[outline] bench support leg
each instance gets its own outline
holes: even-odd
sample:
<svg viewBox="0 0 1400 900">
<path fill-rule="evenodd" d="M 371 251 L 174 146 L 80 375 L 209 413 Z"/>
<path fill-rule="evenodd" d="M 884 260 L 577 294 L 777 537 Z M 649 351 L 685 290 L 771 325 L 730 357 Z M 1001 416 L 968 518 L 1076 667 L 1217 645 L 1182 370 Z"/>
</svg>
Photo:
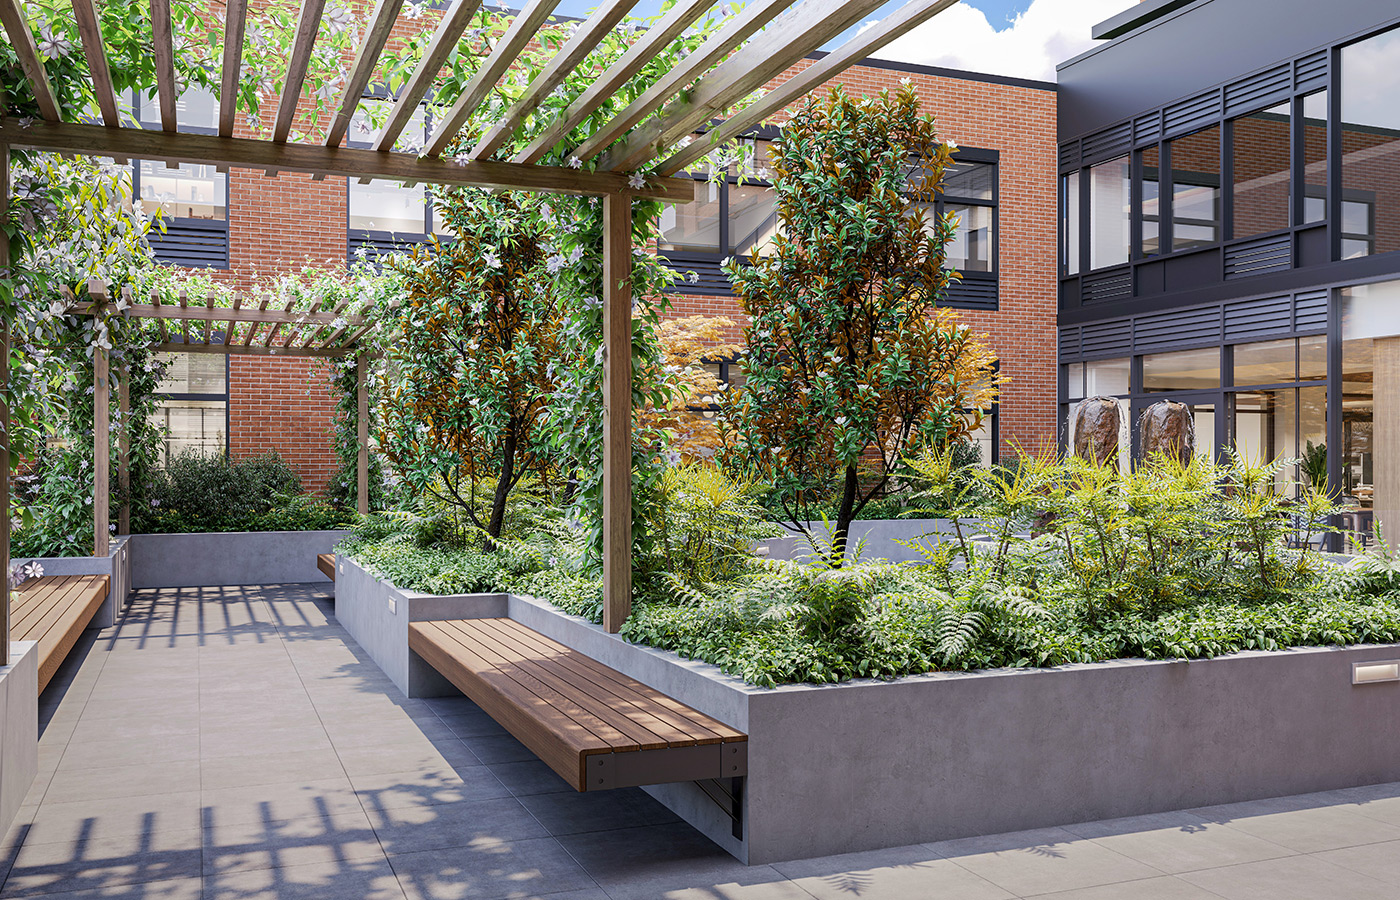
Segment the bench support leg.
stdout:
<svg viewBox="0 0 1400 900">
<path fill-rule="evenodd" d="M 710 799 L 715 802 L 731 820 L 733 837 L 737 840 L 743 840 L 743 805 L 745 780 L 743 776 L 724 779 L 711 779 L 695 782 Z"/>
</svg>

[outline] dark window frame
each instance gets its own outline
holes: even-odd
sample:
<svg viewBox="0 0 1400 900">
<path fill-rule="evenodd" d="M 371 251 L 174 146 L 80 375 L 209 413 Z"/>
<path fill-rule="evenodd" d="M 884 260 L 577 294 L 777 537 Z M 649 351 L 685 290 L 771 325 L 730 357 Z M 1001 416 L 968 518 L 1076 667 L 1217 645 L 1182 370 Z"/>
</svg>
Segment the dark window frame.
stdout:
<svg viewBox="0 0 1400 900">
<path fill-rule="evenodd" d="M 434 225 L 436 217 L 433 185 L 424 185 L 423 210 L 423 230 L 419 232 L 353 228 L 350 224 L 352 194 L 358 182 L 357 178 L 346 178 L 346 213 L 347 261 L 355 262 L 359 250 L 364 247 L 372 258 L 377 258 L 418 245 L 429 244 L 435 236 L 440 240 L 450 239 L 435 232 Z M 424 144 L 432 132 L 433 120 L 433 107 L 425 100 L 419 104 L 424 111 L 422 126 Z M 362 99 L 381 100 L 394 99 L 381 87 L 365 92 Z M 346 147 L 369 148 L 373 142 L 347 135 Z M 378 179 L 386 182 L 393 179 Z"/>
<path fill-rule="evenodd" d="M 198 392 L 153 392 L 153 396 L 158 398 L 157 409 L 158 413 L 165 408 L 164 401 L 222 401 L 224 405 L 224 443 L 223 452 L 226 457 L 231 457 L 231 360 L 230 354 L 223 354 L 224 366 L 224 391 L 220 393 Z M 161 451 L 161 468 L 165 467 L 169 460 L 169 446 L 163 439 Z M 211 332 L 210 343 L 223 343 L 226 337 L 222 331 Z M 179 344 L 185 341 L 178 335 L 172 335 L 170 344 Z M 170 354 L 196 355 L 178 350 L 162 351 Z"/>
<path fill-rule="evenodd" d="M 231 179 L 226 171 L 224 177 L 224 218 L 220 220 L 200 219 L 162 215 L 160 220 L 168 226 L 172 225 L 221 237 L 201 246 L 213 251 L 221 251 L 221 258 L 210 264 L 202 264 L 179 257 L 162 256 L 163 234 L 155 233 L 147 239 L 160 263 L 191 268 L 201 268 L 225 271 L 231 269 L 231 230 L 229 225 L 232 210 L 231 201 Z M 132 188 L 132 199 L 134 204 L 140 205 L 141 159 L 133 158 L 131 162 Z M 131 116 L 141 126 L 158 123 L 141 120 L 140 95 L 133 89 L 129 96 Z M 178 125 L 180 131 L 194 134 L 217 135 L 218 128 Z"/>
</svg>

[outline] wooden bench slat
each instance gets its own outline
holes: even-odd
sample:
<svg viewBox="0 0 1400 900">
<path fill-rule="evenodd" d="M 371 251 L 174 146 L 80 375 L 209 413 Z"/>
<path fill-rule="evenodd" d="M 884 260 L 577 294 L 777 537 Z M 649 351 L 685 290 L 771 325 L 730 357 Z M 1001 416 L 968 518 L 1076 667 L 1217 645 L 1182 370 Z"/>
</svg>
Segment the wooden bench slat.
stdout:
<svg viewBox="0 0 1400 900">
<path fill-rule="evenodd" d="M 683 746 L 721 742 L 721 736 L 660 704 L 651 703 L 631 686 L 625 677 L 608 677 L 609 670 L 599 664 L 591 667 L 583 663 L 591 660 L 511 620 L 483 619 L 478 626 L 523 653 L 533 653 L 550 662 L 581 688 L 607 704 L 610 710 L 642 724 L 649 730 L 667 741 L 667 746 Z"/>
<path fill-rule="evenodd" d="M 497 673 L 483 661 L 475 659 L 435 622 L 416 622 L 409 625 L 409 647 L 436 669 L 559 775 L 580 791 L 584 782 L 584 749 L 603 745 L 599 739 L 534 695 L 521 689 L 514 681 Z"/>
<path fill-rule="evenodd" d="M 53 621 L 65 609 L 80 598 L 90 587 L 81 576 L 49 576 L 56 579 L 37 600 L 25 609 L 23 617 L 12 621 L 11 632 L 12 639 L 25 640 L 40 640 L 52 625 Z"/>
<path fill-rule="evenodd" d="M 664 741 L 659 742 L 651 733 L 608 718 L 606 710 L 601 710 L 585 695 L 540 668 L 495 644 L 488 636 L 458 627 L 461 623 L 449 621 L 439 623 L 463 645 L 469 648 L 498 672 L 513 679 L 600 739 L 603 745 L 588 748 L 583 752 L 625 752 L 640 749 L 645 741 L 652 746 L 668 746 Z"/>
<path fill-rule="evenodd" d="M 38 641 L 38 688 L 41 693 L 57 672 L 62 663 L 107 597 L 110 589 L 110 577 L 105 575 L 45 576 L 17 592 L 17 601 L 12 611 L 15 616 L 12 639 Z"/>
<path fill-rule="evenodd" d="M 528 648 L 524 650 L 503 640 L 484 625 L 470 629 L 462 628 L 460 623 L 453 623 L 467 638 L 499 655 L 498 665 L 504 665 L 527 674 L 621 735 L 639 749 L 662 749 L 673 745 L 674 729 L 668 729 L 665 736 L 656 729 L 665 726 L 648 715 L 632 716 L 615 708 L 616 698 L 607 698 L 592 683 L 573 681 L 568 671 Z M 614 750 L 630 749 L 615 745 Z"/>
<path fill-rule="evenodd" d="M 334 582 L 336 573 L 335 566 L 335 558 L 334 554 L 317 554 L 317 565 L 319 570 Z"/>
<path fill-rule="evenodd" d="M 693 733 L 697 743 L 710 743 L 716 740 L 748 740 L 745 734 L 697 711 L 648 685 L 624 675 L 584 654 L 575 652 L 526 626 L 509 619 L 482 619 L 483 627 L 493 627 L 544 650 L 549 650 L 561 654 L 561 659 L 580 672 L 582 676 L 608 685 L 619 694 L 639 704 L 652 704 L 651 713 L 659 717 L 669 712 L 676 727 Z"/>
</svg>

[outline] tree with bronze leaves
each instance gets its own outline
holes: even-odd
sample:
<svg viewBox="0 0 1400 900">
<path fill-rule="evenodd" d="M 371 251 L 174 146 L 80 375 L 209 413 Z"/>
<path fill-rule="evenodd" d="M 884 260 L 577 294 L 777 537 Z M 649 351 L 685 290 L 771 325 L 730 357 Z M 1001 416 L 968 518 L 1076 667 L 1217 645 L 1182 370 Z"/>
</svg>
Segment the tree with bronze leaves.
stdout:
<svg viewBox="0 0 1400 900">
<path fill-rule="evenodd" d="M 750 322 L 746 330 L 745 385 L 734 393 L 725 412 L 728 428 L 727 464 L 771 483 L 789 524 L 819 543 L 807 529 L 815 506 L 834 493 L 840 497 L 828 562 L 841 565 L 851 524 L 870 500 L 882 493 L 911 452 L 961 436 L 976 425 L 996 394 L 995 358 L 983 340 L 939 304 L 954 273 L 944 267 L 944 246 L 955 234 L 956 219 L 930 215 L 931 204 L 956 147 L 937 138 L 933 117 L 920 114 L 918 96 L 906 83 L 900 91 L 863 99 L 849 98 L 839 86 L 823 99 L 812 98 L 784 127 L 771 157 L 780 228 L 767 256 L 726 265 Z"/>
</svg>

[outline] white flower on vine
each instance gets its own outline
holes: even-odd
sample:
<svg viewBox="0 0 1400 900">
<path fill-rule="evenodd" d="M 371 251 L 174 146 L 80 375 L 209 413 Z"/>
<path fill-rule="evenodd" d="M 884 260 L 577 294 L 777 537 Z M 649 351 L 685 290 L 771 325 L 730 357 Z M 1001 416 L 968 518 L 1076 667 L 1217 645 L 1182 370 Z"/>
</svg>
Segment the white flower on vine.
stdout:
<svg viewBox="0 0 1400 900">
<path fill-rule="evenodd" d="M 900 84 L 905 87 L 909 87 L 912 83 L 911 78 L 905 77 L 900 80 Z"/>
<path fill-rule="evenodd" d="M 336 317 L 330 324 L 333 329 L 343 329 L 349 326 L 348 320 L 343 317 Z M 351 364 L 353 368 L 353 361 Z"/>
<path fill-rule="evenodd" d="M 568 161 L 568 167 L 575 169 L 581 169 L 583 164 L 581 159 L 577 156 L 571 156 Z"/>
<path fill-rule="evenodd" d="M 602 308 L 602 301 L 599 297 L 591 295 L 583 298 L 583 304 L 586 309 L 595 310 Z"/>
<path fill-rule="evenodd" d="M 54 300 L 50 305 L 48 311 L 49 318 L 60 319 L 66 314 L 68 306 L 63 300 Z"/>
<path fill-rule="evenodd" d="M 728 267 L 733 261 L 733 257 L 726 256 L 722 261 L 720 266 L 724 267 Z"/>
<path fill-rule="evenodd" d="M 639 172 L 635 172 L 628 176 L 628 185 L 630 189 L 639 190 L 645 188 L 645 177 L 643 173 Z"/>
<path fill-rule="evenodd" d="M 72 42 L 62 35 L 55 33 L 50 23 L 43 21 L 40 25 L 37 48 L 44 57 L 51 60 L 56 60 L 71 54 L 73 47 Z"/>
<path fill-rule="evenodd" d="M 324 21 L 331 35 L 339 34 L 352 26 L 354 22 L 354 14 L 347 6 L 336 6 L 324 15 Z"/>
<path fill-rule="evenodd" d="M 956 152 L 959 148 L 958 144 L 954 140 L 948 139 L 944 143 L 949 152 Z"/>
<path fill-rule="evenodd" d="M 575 247 L 570 253 L 568 257 L 569 264 L 577 263 L 584 256 L 584 251 L 582 247 Z"/>
<path fill-rule="evenodd" d="M 502 264 L 501 260 L 494 250 L 487 248 L 483 253 L 483 261 L 489 268 L 501 268 Z"/>
<path fill-rule="evenodd" d="M 19 127 L 23 129 L 27 129 L 33 125 L 36 120 L 32 117 L 26 116 L 19 119 L 18 122 Z"/>
<path fill-rule="evenodd" d="M 699 282 L 700 278 L 697 272 L 693 271 L 689 271 L 686 276 L 686 281 L 690 284 L 696 284 Z"/>
<path fill-rule="evenodd" d="M 426 0 L 422 3 L 414 3 L 410 2 L 405 8 L 404 13 L 408 20 L 416 20 L 424 14 L 424 9 L 426 5 Z"/>
<path fill-rule="evenodd" d="M 564 257 L 559 254 L 554 254 L 547 259 L 546 265 L 547 271 L 551 274 L 557 274 L 567 263 Z"/>
</svg>

